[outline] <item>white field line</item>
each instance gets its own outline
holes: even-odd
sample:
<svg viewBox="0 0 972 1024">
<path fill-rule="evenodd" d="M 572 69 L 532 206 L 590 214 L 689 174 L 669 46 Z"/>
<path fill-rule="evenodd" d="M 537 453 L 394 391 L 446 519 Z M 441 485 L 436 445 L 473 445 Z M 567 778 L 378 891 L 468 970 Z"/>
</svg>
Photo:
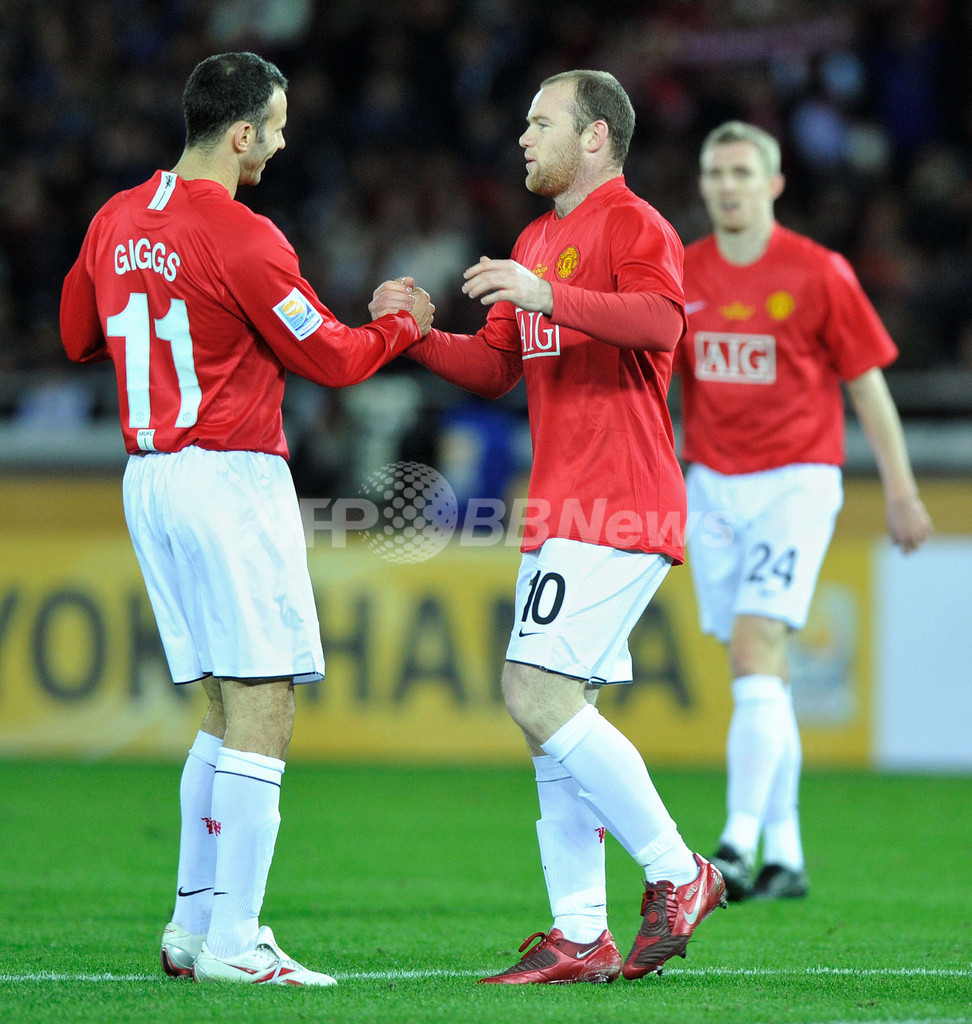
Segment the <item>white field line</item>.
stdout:
<svg viewBox="0 0 972 1024">
<path fill-rule="evenodd" d="M 972 964 L 969 969 L 927 968 L 853 968 L 809 967 L 802 969 L 726 968 L 721 967 L 703 968 L 675 967 L 666 971 L 670 976 L 677 974 L 700 977 L 748 977 L 761 978 L 829 976 L 856 978 L 881 977 L 962 977 L 972 980 Z M 172 983 L 159 973 L 116 974 L 108 972 L 87 974 L 40 971 L 14 974 L 0 974 L 0 984 L 44 982 L 146 982 Z M 385 971 L 333 972 L 338 981 L 384 981 L 479 977 L 485 974 L 488 970 L 401 969 Z M 971 1018 L 934 1019 L 941 1024 L 963 1024 Z"/>
</svg>

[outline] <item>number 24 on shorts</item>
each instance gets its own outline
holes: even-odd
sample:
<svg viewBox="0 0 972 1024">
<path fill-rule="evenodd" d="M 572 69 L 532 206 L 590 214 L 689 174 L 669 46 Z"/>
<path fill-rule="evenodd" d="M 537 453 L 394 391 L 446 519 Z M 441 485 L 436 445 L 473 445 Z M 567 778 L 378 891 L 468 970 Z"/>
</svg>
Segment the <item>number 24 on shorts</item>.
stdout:
<svg viewBox="0 0 972 1024">
<path fill-rule="evenodd" d="M 772 576 L 783 581 L 784 588 L 791 586 L 794 580 L 794 573 L 797 556 L 796 548 L 790 547 L 777 557 L 772 547 L 765 543 L 759 543 L 751 550 L 755 557 L 754 563 L 746 578 L 747 583 L 766 584 Z"/>
</svg>

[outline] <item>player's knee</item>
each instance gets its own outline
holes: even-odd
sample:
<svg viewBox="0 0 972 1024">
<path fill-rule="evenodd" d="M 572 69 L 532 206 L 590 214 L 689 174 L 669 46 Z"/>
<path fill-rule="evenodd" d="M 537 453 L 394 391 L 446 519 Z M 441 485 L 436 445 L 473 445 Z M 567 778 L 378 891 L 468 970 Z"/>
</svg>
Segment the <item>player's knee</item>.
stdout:
<svg viewBox="0 0 972 1024">
<path fill-rule="evenodd" d="M 525 683 L 514 675 L 509 673 L 504 673 L 502 685 L 503 696 L 507 710 L 512 718 L 525 732 L 530 733 L 535 715 L 531 711 L 537 706 Z"/>
<path fill-rule="evenodd" d="M 535 671 L 508 662 L 502 678 L 502 688 L 506 707 L 513 721 L 523 730 L 528 742 L 544 738 L 548 731 L 550 710 L 543 687 L 534 676 Z"/>
<path fill-rule="evenodd" d="M 776 670 L 776 661 L 767 657 L 767 652 L 765 648 L 750 644 L 734 647 L 730 655 L 732 674 L 733 678 L 737 678 L 750 675 L 779 674 Z"/>
<path fill-rule="evenodd" d="M 735 622 L 729 646 L 729 655 L 733 677 L 762 674 L 775 676 L 784 674 L 788 627 L 783 621 L 755 616 L 741 616 Z"/>
<path fill-rule="evenodd" d="M 295 714 L 294 688 L 291 679 L 283 678 L 257 682 L 223 681 L 222 690 L 226 719 L 225 743 L 232 748 L 252 751 L 281 759 L 285 758 L 292 732 Z"/>
</svg>

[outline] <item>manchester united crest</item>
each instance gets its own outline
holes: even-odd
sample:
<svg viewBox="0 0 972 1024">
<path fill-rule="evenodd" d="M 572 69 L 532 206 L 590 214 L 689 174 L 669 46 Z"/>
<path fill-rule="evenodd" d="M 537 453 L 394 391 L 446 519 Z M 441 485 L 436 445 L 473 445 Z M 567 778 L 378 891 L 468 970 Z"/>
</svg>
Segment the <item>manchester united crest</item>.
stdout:
<svg viewBox="0 0 972 1024">
<path fill-rule="evenodd" d="M 575 272 L 579 265 L 580 259 L 579 253 L 576 247 L 569 246 L 559 255 L 556 269 L 558 277 L 562 279 L 567 279 Z"/>
<path fill-rule="evenodd" d="M 784 291 L 776 291 L 766 299 L 766 309 L 770 316 L 775 320 L 781 321 L 787 319 L 792 313 L 795 307 L 795 301 L 792 295 Z"/>
</svg>

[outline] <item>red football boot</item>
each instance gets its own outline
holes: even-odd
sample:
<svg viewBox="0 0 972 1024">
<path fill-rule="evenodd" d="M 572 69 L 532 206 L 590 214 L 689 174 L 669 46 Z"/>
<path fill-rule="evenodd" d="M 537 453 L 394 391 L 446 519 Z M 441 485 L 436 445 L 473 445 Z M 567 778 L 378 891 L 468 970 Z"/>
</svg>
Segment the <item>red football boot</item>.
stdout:
<svg viewBox="0 0 972 1024">
<path fill-rule="evenodd" d="M 652 972 L 660 972 L 666 961 L 677 955 L 684 957 L 687 944 L 697 926 L 717 907 L 727 907 L 725 882 L 719 870 L 698 854 L 693 855 L 699 866 L 699 873 L 692 881 L 676 888 L 670 881 L 646 883 L 641 912 L 643 916 L 642 924 L 622 969 L 625 979 L 636 979 Z"/>
<path fill-rule="evenodd" d="M 559 929 L 553 928 L 549 934 L 536 933 L 525 940 L 519 949 L 523 957 L 508 969 L 494 976 L 480 979 L 480 983 L 499 984 L 529 984 L 538 983 L 553 984 L 583 982 L 594 983 L 613 982 L 621 971 L 621 955 L 610 933 L 607 929 L 592 943 L 582 944 L 566 940 Z M 527 949 L 535 939 L 540 939 L 539 943 Z"/>
</svg>

